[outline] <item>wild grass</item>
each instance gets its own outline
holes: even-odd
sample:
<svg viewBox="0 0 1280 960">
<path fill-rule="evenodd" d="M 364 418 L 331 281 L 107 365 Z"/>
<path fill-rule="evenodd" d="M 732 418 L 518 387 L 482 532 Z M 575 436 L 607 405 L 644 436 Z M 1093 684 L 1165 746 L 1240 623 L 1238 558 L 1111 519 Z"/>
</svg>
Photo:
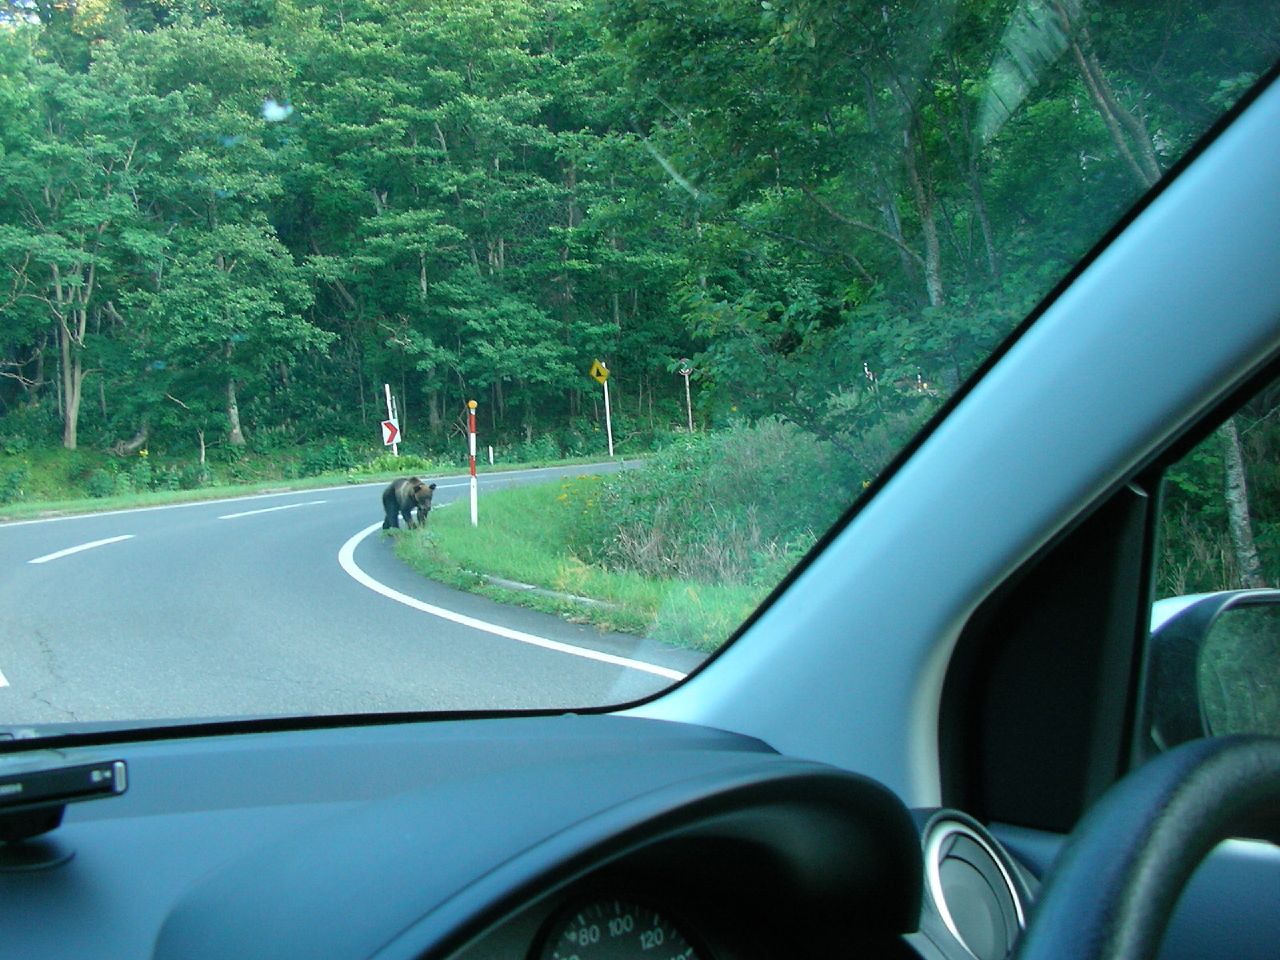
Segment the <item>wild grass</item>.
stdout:
<svg viewBox="0 0 1280 960">
<path fill-rule="evenodd" d="M 271 477 L 244 480 L 222 479 L 220 464 L 211 465 L 201 485 L 188 489 L 126 489 L 99 496 L 89 495 L 90 479 L 112 476 L 121 488 L 118 478 L 125 475 L 118 458 L 94 451 L 67 451 L 59 449 L 26 453 L 20 458 L 0 454 L 0 483 L 12 479 L 10 497 L 0 497 L 0 522 L 250 496 L 261 493 L 284 492 L 348 484 L 382 482 L 411 473 L 437 478 L 459 475 L 460 469 L 454 464 L 436 464 L 433 470 L 424 469 L 432 463 L 416 457 L 404 457 L 399 464 L 388 454 L 354 468 L 327 471 L 306 477 Z M 478 465 L 478 474 L 497 473 L 569 464 L 598 462 L 598 458 L 577 458 L 558 462 L 506 463 L 492 466 Z M 83 496 L 59 497 L 53 491 L 85 491 Z"/>
<path fill-rule="evenodd" d="M 717 649 L 763 598 L 765 591 L 759 587 L 709 584 L 607 569 L 584 561 L 574 549 L 581 510 L 594 505 L 587 500 L 598 487 L 594 478 L 581 477 L 555 483 L 515 488 L 482 495 L 479 507 L 479 526 L 472 528 L 466 502 L 432 511 L 426 529 L 398 535 L 396 553 L 418 571 L 431 578 L 500 599 L 559 614 L 578 622 L 592 622 L 604 628 L 640 634 L 674 645 L 706 651 Z M 554 596 L 496 586 L 485 577 L 500 577 L 562 595 Z M 588 604 L 572 597 L 598 601 Z"/>
</svg>

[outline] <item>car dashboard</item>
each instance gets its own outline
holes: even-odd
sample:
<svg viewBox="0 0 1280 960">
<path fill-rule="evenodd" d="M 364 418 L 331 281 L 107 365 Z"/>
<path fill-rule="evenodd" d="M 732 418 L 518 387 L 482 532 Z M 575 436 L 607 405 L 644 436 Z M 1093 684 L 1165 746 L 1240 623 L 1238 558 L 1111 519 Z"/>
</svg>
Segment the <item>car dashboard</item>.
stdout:
<svg viewBox="0 0 1280 960">
<path fill-rule="evenodd" d="M 280 730 L 64 746 L 44 753 L 49 763 L 120 759 L 128 765 L 129 789 L 120 797 L 68 806 L 62 828 L 30 842 L 47 853 L 49 866 L 0 869 L 0 922 L 10 956 L 204 958 L 448 958 L 452 960 L 665 958 L 729 960 L 822 956 L 958 958 L 1006 953 L 1034 883 L 978 824 L 958 812 L 909 811 L 892 792 L 872 780 L 823 764 L 782 756 L 757 740 L 699 727 L 634 718 L 566 715 Z"/>
</svg>

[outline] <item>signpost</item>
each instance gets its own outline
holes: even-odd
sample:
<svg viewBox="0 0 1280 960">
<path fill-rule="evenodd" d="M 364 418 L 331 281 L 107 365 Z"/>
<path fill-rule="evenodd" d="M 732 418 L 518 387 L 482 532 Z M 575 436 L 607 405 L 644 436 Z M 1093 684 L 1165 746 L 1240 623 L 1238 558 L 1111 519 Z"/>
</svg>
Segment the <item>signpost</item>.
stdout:
<svg viewBox="0 0 1280 960">
<path fill-rule="evenodd" d="M 608 446 L 608 452 L 611 459 L 614 455 L 614 449 L 611 425 L 611 417 L 608 381 L 609 372 L 605 364 L 601 360 L 595 359 L 589 373 L 591 377 L 601 384 L 603 388 Z"/>
<path fill-rule="evenodd" d="M 467 402 L 468 412 L 469 463 L 470 471 L 470 500 L 471 522 L 473 527 L 478 525 L 478 486 L 476 472 L 476 412 L 477 403 L 474 399 Z"/>
<path fill-rule="evenodd" d="M 691 434 L 693 431 L 693 421 L 691 407 L 691 397 L 689 379 L 692 371 L 691 362 L 688 358 L 680 358 L 678 372 L 684 378 L 686 397 L 686 402 L 688 422 L 688 428 Z"/>
<path fill-rule="evenodd" d="M 387 420 L 382 422 L 383 438 L 384 445 L 392 445 L 393 455 L 398 457 L 398 445 L 400 434 L 397 412 L 390 389 L 389 384 L 384 383 L 384 391 L 387 409 Z"/>
</svg>

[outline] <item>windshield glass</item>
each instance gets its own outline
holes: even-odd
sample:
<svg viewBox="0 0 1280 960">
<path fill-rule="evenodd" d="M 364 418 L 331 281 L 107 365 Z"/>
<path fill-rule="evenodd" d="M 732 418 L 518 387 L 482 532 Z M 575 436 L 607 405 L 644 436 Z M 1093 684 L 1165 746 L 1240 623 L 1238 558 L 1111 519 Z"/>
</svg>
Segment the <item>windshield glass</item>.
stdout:
<svg viewBox="0 0 1280 960">
<path fill-rule="evenodd" d="M 9 0 L 0 14 L 0 416 L 0 731 L 84 722 L 603 706 L 637 699 L 679 680 L 717 650 L 1018 322 L 1280 57 L 1280 9 L 1273 1 L 1041 0 L 863 3 L 856 0 L 266 0 L 247 2 Z"/>
</svg>

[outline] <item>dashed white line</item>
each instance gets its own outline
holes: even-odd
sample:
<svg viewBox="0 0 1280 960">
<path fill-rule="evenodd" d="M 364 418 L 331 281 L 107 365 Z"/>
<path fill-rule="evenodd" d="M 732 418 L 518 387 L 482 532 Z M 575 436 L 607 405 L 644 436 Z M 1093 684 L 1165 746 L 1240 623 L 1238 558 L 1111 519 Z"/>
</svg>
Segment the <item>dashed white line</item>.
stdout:
<svg viewBox="0 0 1280 960">
<path fill-rule="evenodd" d="M 362 585 L 388 598 L 433 616 L 500 637 L 578 657 L 607 663 L 652 674 L 676 681 L 685 679 L 686 674 L 669 668 L 553 640 L 484 621 L 424 602 L 395 590 L 370 577 L 354 561 L 354 551 L 362 540 L 382 526 L 378 521 L 355 534 L 339 549 L 338 560 L 345 572 Z"/>
<path fill-rule="evenodd" d="M 225 520 L 239 518 L 254 515 L 292 509 L 305 506 L 321 504 L 329 502 L 325 500 L 316 500 L 296 503 L 235 513 L 219 516 L 218 519 Z"/>
<path fill-rule="evenodd" d="M 134 538 L 135 535 L 129 534 L 89 542 L 52 553 L 27 561 L 30 564 L 41 564 L 77 553 L 105 545 Z"/>
</svg>

